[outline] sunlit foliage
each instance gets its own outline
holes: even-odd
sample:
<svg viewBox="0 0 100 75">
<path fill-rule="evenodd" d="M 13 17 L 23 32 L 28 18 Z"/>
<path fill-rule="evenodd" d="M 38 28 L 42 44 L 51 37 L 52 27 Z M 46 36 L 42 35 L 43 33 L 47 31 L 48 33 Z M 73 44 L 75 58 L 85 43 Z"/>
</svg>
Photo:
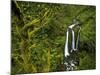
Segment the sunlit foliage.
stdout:
<svg viewBox="0 0 100 75">
<path fill-rule="evenodd" d="M 12 38 L 11 43 L 12 41 L 11 52 L 11 68 L 12 74 L 21 73 L 32 73 L 43 72 L 47 72 L 64 71 L 64 64 L 63 66 L 64 60 L 64 49 L 66 36 L 66 32 L 68 25 L 72 22 L 73 18 L 76 18 L 80 20 L 81 23 L 82 21 L 82 26 L 80 37 L 80 46 L 78 54 L 79 60 L 78 70 L 93 69 L 95 69 L 95 54 L 96 52 L 95 47 L 96 41 L 95 43 L 96 37 L 95 39 L 96 34 L 95 29 L 96 29 L 95 16 L 95 6 L 78 5 L 62 4 L 44 3 L 32 2 L 16 1 L 12 1 L 11 4 L 12 4 L 11 9 L 11 34 Z"/>
</svg>

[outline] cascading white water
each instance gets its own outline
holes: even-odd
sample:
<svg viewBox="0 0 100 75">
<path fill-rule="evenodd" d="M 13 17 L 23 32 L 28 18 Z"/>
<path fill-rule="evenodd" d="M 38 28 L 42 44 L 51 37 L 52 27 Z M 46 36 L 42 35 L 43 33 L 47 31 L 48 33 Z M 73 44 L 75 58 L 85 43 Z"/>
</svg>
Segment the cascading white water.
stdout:
<svg viewBox="0 0 100 75">
<path fill-rule="evenodd" d="M 76 52 L 74 52 L 78 50 L 79 38 L 80 30 L 81 28 L 79 24 L 80 24 L 80 23 L 76 21 L 77 22 L 73 21 L 75 22 L 69 26 L 68 27 L 66 34 L 66 38 L 65 47 L 65 52 L 64 50 L 65 54 L 64 52 L 65 60 L 65 62 L 64 63 L 66 67 L 66 69 L 67 71 L 77 69 L 77 66 L 74 64 L 78 62 L 75 60 L 74 61 L 74 57 L 70 59 L 70 57 L 73 53 L 77 53 Z"/>
<path fill-rule="evenodd" d="M 72 52 L 72 51 L 76 51 L 78 48 L 79 36 L 80 30 L 81 28 L 79 26 L 78 34 L 76 38 L 75 37 L 75 30 L 74 32 L 73 27 L 76 25 L 74 24 L 72 25 L 70 25 L 67 30 L 66 38 L 65 47 L 65 57 L 70 55 L 69 51 Z M 70 37 L 72 40 L 72 41 L 71 44 L 72 42 L 71 46 L 71 50 L 69 50 L 69 44 L 70 46 L 69 41 L 69 32 L 71 32 L 72 38 Z M 76 40 L 76 41 L 75 42 L 75 40 Z"/>
<path fill-rule="evenodd" d="M 72 50 L 76 49 L 75 48 L 75 35 L 73 29 L 72 31 Z"/>
<path fill-rule="evenodd" d="M 65 47 L 65 57 L 68 56 L 69 56 L 68 45 L 68 40 L 69 30 L 67 30 L 66 40 Z"/>
<path fill-rule="evenodd" d="M 69 49 L 68 45 L 69 47 L 68 43 L 69 41 L 68 42 L 69 35 L 69 31 L 73 32 L 72 33 L 72 46 L 71 53 L 74 49 L 75 51 L 75 34 L 73 30 L 71 29 L 69 30 L 68 28 L 66 37 L 65 50 L 65 57 L 70 55 L 69 53 Z"/>
</svg>

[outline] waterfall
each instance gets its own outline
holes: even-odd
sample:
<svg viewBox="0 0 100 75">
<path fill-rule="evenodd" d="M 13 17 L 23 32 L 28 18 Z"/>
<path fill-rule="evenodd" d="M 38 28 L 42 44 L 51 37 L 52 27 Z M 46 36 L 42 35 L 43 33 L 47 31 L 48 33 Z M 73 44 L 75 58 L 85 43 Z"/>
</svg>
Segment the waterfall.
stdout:
<svg viewBox="0 0 100 75">
<path fill-rule="evenodd" d="M 73 29 L 72 32 L 72 50 L 75 50 L 75 35 Z"/>
<path fill-rule="evenodd" d="M 65 49 L 65 57 L 70 55 L 69 53 L 69 49 L 68 45 L 69 47 L 68 43 L 69 41 L 68 42 L 69 35 L 69 31 L 73 32 L 72 33 L 72 46 L 71 53 L 73 50 L 77 50 L 75 48 L 75 34 L 73 30 L 72 29 L 68 29 L 67 32 L 66 38 Z"/>
<path fill-rule="evenodd" d="M 82 28 L 78 25 L 78 23 L 74 24 L 73 24 L 69 26 L 68 27 L 66 34 L 66 38 L 65 47 L 65 52 L 64 50 L 65 54 L 64 52 L 65 57 L 70 55 L 71 52 L 72 54 L 72 52 L 77 50 L 78 49 L 79 39 L 80 34 L 79 36 L 80 33 L 80 29 Z M 75 37 L 76 32 L 75 34 L 74 28 L 78 28 L 78 33 L 77 31 L 78 35 L 76 36 Z M 69 37 L 70 34 L 73 36 L 71 37 Z M 68 42 L 71 41 L 71 44 Z M 71 38 L 71 40 L 68 39 Z M 69 34 L 70 31 L 71 33 Z M 70 47 L 72 48 L 69 48 Z M 69 51 L 69 49 L 70 49 L 70 50 Z"/>
<path fill-rule="evenodd" d="M 66 40 L 65 45 L 65 57 L 68 56 L 69 56 L 68 47 L 68 40 L 69 30 L 67 30 Z"/>
<path fill-rule="evenodd" d="M 80 62 L 76 61 L 74 57 L 72 57 L 74 53 L 77 53 L 75 51 L 79 50 L 78 49 L 79 42 L 80 34 L 79 36 L 80 32 L 80 28 L 81 30 L 80 24 L 77 20 L 76 23 L 74 20 L 74 24 L 73 22 L 70 26 L 68 26 L 66 34 L 66 38 L 65 47 L 64 53 L 65 51 L 64 56 L 65 56 L 64 63 L 66 67 L 66 69 L 67 71 L 72 70 L 73 70 L 77 69 L 77 65 L 76 64 Z"/>
</svg>

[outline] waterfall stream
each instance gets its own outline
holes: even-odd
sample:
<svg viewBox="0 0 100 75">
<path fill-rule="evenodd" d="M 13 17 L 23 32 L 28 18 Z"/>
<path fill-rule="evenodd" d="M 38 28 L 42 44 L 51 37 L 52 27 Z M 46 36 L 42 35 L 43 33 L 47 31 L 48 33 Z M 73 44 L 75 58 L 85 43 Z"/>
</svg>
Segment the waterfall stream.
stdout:
<svg viewBox="0 0 100 75">
<path fill-rule="evenodd" d="M 80 34 L 79 36 L 80 32 L 81 27 L 80 27 L 78 22 L 77 22 L 73 24 L 72 24 L 69 26 L 68 26 L 66 34 L 66 38 L 65 47 L 65 52 L 64 50 L 65 54 L 64 52 L 65 60 L 64 64 L 66 65 L 66 70 L 74 70 L 76 68 L 75 63 L 77 63 L 74 59 L 74 57 L 69 60 L 68 57 L 69 59 L 72 54 L 72 52 L 74 52 L 78 50 L 79 38 Z M 74 30 L 75 28 L 76 30 L 77 31 Z M 70 35 L 72 36 L 69 36 Z M 70 47 L 71 47 L 71 48 L 70 49 Z"/>
<path fill-rule="evenodd" d="M 68 40 L 69 30 L 67 30 L 67 36 L 66 34 L 67 39 L 66 37 L 65 49 L 65 57 L 68 56 L 69 56 L 68 45 Z"/>
<path fill-rule="evenodd" d="M 75 48 L 75 35 L 73 29 L 72 31 L 72 50 L 76 49 Z"/>
<path fill-rule="evenodd" d="M 73 50 L 77 50 L 75 48 L 75 32 L 71 29 L 70 31 L 68 28 L 66 37 L 65 50 L 65 56 L 69 56 L 70 55 L 69 52 L 69 46 L 68 48 L 69 44 L 68 46 L 69 38 L 68 40 L 69 36 L 69 32 L 71 31 L 72 35 L 72 47 L 71 45 L 72 49 L 71 47 L 71 53 Z"/>
</svg>

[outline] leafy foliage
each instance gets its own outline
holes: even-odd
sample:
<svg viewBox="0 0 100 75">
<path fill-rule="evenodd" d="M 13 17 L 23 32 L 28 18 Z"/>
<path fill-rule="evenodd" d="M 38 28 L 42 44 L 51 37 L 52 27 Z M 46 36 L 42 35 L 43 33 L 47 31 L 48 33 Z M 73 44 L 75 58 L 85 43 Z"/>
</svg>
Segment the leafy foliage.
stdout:
<svg viewBox="0 0 100 75">
<path fill-rule="evenodd" d="M 12 35 L 12 48 L 11 55 L 12 69 L 12 74 L 21 73 L 28 73 L 47 72 L 62 71 L 66 70 L 64 68 L 63 62 L 64 64 L 64 50 L 66 35 L 66 30 L 68 26 L 71 22 L 73 18 L 75 18 L 79 19 L 82 23 L 82 28 L 80 36 L 80 46 L 79 50 L 78 55 L 73 55 L 80 59 L 79 62 L 78 70 L 91 69 L 95 69 L 95 39 L 96 34 L 95 31 L 96 27 L 95 22 L 95 6 L 91 6 L 75 5 L 62 4 L 44 3 L 31 2 L 17 1 L 12 1 L 12 5 L 11 20 L 12 27 L 11 31 Z"/>
</svg>

